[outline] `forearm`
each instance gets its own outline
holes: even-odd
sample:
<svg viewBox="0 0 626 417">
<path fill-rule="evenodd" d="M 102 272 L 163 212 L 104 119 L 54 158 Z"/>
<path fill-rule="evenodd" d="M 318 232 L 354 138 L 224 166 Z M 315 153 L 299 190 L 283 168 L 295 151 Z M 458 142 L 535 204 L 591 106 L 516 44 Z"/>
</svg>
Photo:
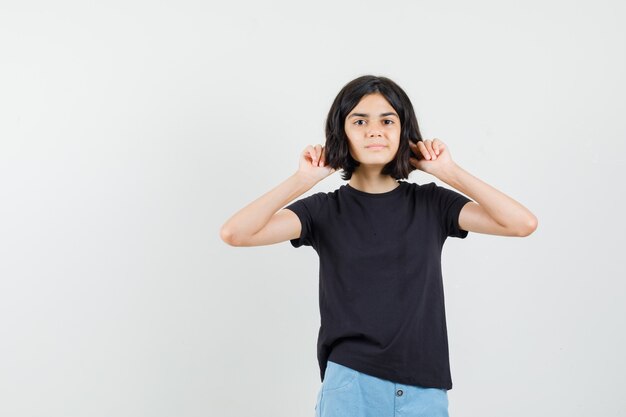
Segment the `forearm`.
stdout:
<svg viewBox="0 0 626 417">
<path fill-rule="evenodd" d="M 454 164 L 452 169 L 438 177 L 443 181 L 454 188 L 463 193 L 481 205 L 488 214 L 498 223 L 504 227 L 515 228 L 523 228 L 529 225 L 538 222 L 536 218 L 528 209 L 518 202 L 500 191 L 471 174 L 456 164 Z"/>
<path fill-rule="evenodd" d="M 221 229 L 221 235 L 228 238 L 236 236 L 240 237 L 251 236 L 263 228 L 277 211 L 313 187 L 316 183 L 305 176 L 295 173 L 277 186 L 268 192 L 252 202 L 237 212 L 229 219 L 224 224 Z"/>
</svg>

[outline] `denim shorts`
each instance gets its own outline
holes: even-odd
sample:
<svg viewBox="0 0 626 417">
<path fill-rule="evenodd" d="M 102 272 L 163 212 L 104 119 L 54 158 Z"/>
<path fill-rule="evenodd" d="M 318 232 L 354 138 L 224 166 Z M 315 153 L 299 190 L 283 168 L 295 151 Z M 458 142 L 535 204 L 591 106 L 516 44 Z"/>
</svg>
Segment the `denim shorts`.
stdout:
<svg viewBox="0 0 626 417">
<path fill-rule="evenodd" d="M 315 408 L 315 417 L 448 417 L 448 403 L 447 390 L 442 388 L 434 388 L 396 383 L 366 374 L 328 360 L 323 382 L 318 392 Z"/>
</svg>

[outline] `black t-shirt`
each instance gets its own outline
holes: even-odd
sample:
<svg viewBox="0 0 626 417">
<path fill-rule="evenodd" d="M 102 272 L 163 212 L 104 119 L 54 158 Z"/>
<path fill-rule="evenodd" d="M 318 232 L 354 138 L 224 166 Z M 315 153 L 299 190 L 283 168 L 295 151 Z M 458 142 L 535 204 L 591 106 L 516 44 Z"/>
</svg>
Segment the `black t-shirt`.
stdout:
<svg viewBox="0 0 626 417">
<path fill-rule="evenodd" d="M 331 193 L 319 192 L 286 205 L 300 218 L 302 226 L 300 237 L 290 241 L 293 247 L 312 246 L 319 255 L 319 304 L 321 320 L 317 345 L 317 353 L 322 383 L 328 359 L 367 374 L 398 383 L 447 389 L 452 389 L 441 265 L 442 247 L 447 236 L 465 238 L 468 232 L 459 228 L 458 219 L 461 208 L 471 200 L 458 192 L 430 183 L 421 185 L 398 180 L 399 186 L 385 193 L 365 193 L 346 184 Z"/>
</svg>

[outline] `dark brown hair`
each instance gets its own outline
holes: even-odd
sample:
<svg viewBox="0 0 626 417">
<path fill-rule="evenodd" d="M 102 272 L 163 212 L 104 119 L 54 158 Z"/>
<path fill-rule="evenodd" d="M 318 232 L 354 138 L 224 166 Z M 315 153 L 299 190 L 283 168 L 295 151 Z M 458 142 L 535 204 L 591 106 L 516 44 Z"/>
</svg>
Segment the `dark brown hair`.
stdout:
<svg viewBox="0 0 626 417">
<path fill-rule="evenodd" d="M 326 120 L 325 131 L 326 138 L 325 149 L 325 156 L 326 164 L 335 169 L 343 169 L 342 180 L 349 180 L 356 167 L 361 164 L 352 157 L 349 151 L 349 142 L 344 127 L 345 119 L 351 110 L 359 103 L 363 96 L 374 93 L 381 93 L 399 115 L 401 126 L 400 142 L 395 158 L 382 168 L 381 174 L 391 176 L 396 179 L 407 179 L 410 172 L 416 169 L 408 160 L 412 153 L 409 147 L 409 139 L 414 143 L 422 140 L 416 116 L 411 102 L 406 93 L 394 82 L 388 78 L 381 76 L 365 75 L 352 80 L 343 87 L 336 97 L 330 109 Z"/>
</svg>

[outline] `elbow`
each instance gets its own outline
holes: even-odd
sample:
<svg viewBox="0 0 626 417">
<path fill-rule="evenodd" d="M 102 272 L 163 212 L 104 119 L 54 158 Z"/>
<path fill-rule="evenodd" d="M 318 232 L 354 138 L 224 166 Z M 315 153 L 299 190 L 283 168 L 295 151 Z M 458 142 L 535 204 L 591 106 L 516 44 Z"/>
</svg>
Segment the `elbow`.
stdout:
<svg viewBox="0 0 626 417">
<path fill-rule="evenodd" d="M 526 237 L 533 233 L 537 228 L 538 224 L 538 219 L 533 215 L 532 214 L 528 221 L 524 224 L 524 226 L 519 228 L 518 231 L 517 236 L 522 237 Z"/>
<path fill-rule="evenodd" d="M 222 241 L 231 246 L 235 247 L 240 246 L 238 241 L 234 233 L 229 229 L 223 226 L 220 230 L 220 237 Z"/>
</svg>

